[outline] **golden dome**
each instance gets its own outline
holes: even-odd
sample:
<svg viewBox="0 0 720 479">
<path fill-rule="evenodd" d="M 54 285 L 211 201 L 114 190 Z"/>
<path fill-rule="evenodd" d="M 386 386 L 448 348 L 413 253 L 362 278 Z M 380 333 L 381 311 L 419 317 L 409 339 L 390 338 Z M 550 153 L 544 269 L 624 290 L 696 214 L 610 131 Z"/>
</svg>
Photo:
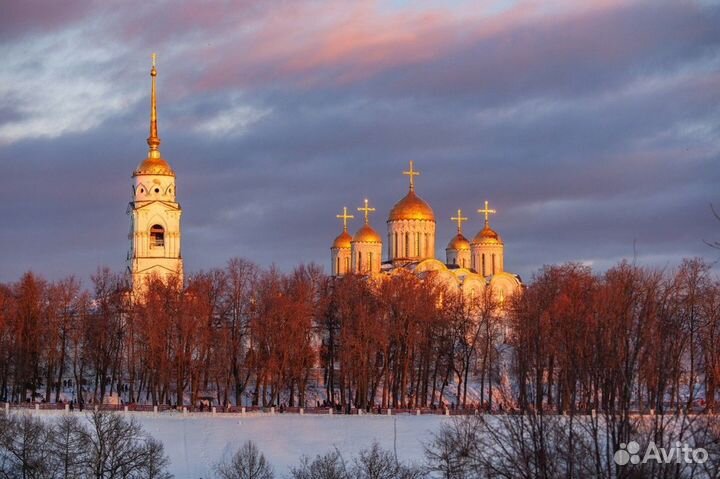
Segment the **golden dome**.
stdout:
<svg viewBox="0 0 720 479">
<path fill-rule="evenodd" d="M 140 163 L 134 172 L 132 176 L 145 175 L 159 175 L 174 176 L 175 174 L 169 164 L 161 157 L 148 157 Z"/>
<path fill-rule="evenodd" d="M 352 240 L 354 242 L 362 242 L 369 243 L 373 242 L 377 243 L 381 243 L 381 238 L 379 234 L 368 224 L 364 224 L 355 234 Z"/>
<path fill-rule="evenodd" d="M 502 244 L 502 240 L 499 234 L 493 230 L 486 224 L 484 228 L 474 237 L 473 243 L 483 243 L 487 244 L 489 243 Z"/>
<path fill-rule="evenodd" d="M 345 248 L 349 249 L 351 246 L 352 237 L 345 229 L 340 235 L 336 237 L 331 248 L 336 248 L 340 249 Z"/>
<path fill-rule="evenodd" d="M 415 193 L 413 189 L 411 189 L 408 194 L 397 203 L 395 204 L 390 213 L 388 221 L 409 220 L 418 220 L 435 221 L 434 213 L 431 207 Z"/>
<path fill-rule="evenodd" d="M 470 244 L 468 240 L 459 232 L 448 244 L 446 249 L 451 250 L 470 250 Z"/>
</svg>

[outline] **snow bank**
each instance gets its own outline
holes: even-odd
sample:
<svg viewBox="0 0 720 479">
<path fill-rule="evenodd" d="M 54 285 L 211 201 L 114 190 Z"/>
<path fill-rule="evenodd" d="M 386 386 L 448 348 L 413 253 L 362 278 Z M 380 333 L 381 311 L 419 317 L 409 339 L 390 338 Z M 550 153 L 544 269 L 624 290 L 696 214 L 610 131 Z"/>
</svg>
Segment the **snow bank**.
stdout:
<svg viewBox="0 0 720 479">
<path fill-rule="evenodd" d="M 253 440 L 272 464 L 278 477 L 284 477 L 288 472 L 290 466 L 297 465 L 301 455 L 316 456 L 337 447 L 348 460 L 375 440 L 384 448 L 393 450 L 396 429 L 397 452 L 399 460 L 419 462 L 423 461 L 423 445 L 448 417 L 436 415 L 414 416 L 409 415 L 387 416 L 371 415 L 357 416 L 335 415 L 272 415 L 268 414 L 224 415 L 165 413 L 154 415 L 150 413 L 130 413 L 140 422 L 145 430 L 163 443 L 171 462 L 169 470 L 178 479 L 206 479 L 211 476 L 212 466 L 226 454 L 232 454 L 245 440 Z M 54 411 L 31 412 L 50 418 L 63 413 Z"/>
</svg>

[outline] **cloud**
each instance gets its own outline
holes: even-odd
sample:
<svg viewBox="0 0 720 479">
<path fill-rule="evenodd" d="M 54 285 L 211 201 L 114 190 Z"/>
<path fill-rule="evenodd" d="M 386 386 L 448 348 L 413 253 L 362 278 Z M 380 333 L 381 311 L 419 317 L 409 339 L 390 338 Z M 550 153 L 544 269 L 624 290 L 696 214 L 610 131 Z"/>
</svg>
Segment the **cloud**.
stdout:
<svg viewBox="0 0 720 479">
<path fill-rule="evenodd" d="M 171 3 L 99 4 L 74 9 L 70 15 L 21 19 L 28 28 L 4 32 L 0 77 L 0 212 L 0 249 L 13 252 L 0 258 L 0 281 L 13 280 L 29 267 L 54 277 L 70 273 L 86 276 L 102 263 L 121 270 L 127 246 L 129 175 L 146 153 L 149 52 L 159 52 L 160 126 L 163 154 L 177 171 L 179 199 L 184 209 L 183 251 L 188 272 L 219 265 L 235 254 L 286 268 L 305 260 L 327 264 L 330 244 L 340 229 L 334 215 L 345 205 L 354 209 L 367 195 L 378 209 L 371 222 L 382 234 L 388 211 L 408 188 L 402 172 L 411 158 L 422 172 L 417 192 L 432 205 L 438 219 L 438 257 L 455 229 L 448 217 L 460 207 L 471 213 L 487 198 L 499 211 L 492 223 L 506 241 L 506 266 L 525 277 L 542 264 L 572 260 L 592 261 L 598 269 L 635 254 L 647 264 L 666 265 L 682 255 L 714 255 L 701 241 L 717 239 L 717 228 L 708 205 L 717 202 L 720 114 L 718 107 L 720 43 L 719 6 L 689 2 L 453 2 L 348 2 L 195 2 L 186 8 L 173 8 Z M 469 236 L 482 227 L 480 216 L 473 214 L 465 229 Z"/>
<path fill-rule="evenodd" d="M 0 145 L 35 138 L 55 138 L 62 135 L 88 131 L 98 127 L 106 119 L 118 114 L 143 96 L 144 92 L 118 88 L 118 65 L 112 66 L 107 59 L 113 58 L 120 46 L 110 46 L 95 42 L 88 42 L 88 29 L 74 28 L 67 30 L 25 38 L 5 46 L 0 54 L 0 61 L 5 66 L 0 72 L 0 98 L 5 109 L 11 109 L 14 114 L 0 125 Z"/>
<path fill-rule="evenodd" d="M 215 137 L 229 137 L 242 134 L 248 130 L 254 124 L 260 121 L 273 111 L 270 109 L 262 109 L 241 103 L 235 99 L 231 99 L 229 107 L 214 113 L 208 118 L 199 120 L 195 126 L 195 131 L 201 134 L 208 134 Z"/>
</svg>

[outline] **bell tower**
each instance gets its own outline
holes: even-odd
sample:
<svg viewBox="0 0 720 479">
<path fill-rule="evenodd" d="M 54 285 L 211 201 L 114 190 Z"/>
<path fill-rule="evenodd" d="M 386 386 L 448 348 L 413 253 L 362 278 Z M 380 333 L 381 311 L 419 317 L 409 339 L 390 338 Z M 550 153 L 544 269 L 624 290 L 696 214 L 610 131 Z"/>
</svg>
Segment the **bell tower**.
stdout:
<svg viewBox="0 0 720 479">
<path fill-rule="evenodd" d="M 127 211 L 131 221 L 129 236 L 130 246 L 127 258 L 127 266 L 132 279 L 133 291 L 141 291 L 147 278 L 156 275 L 166 281 L 175 275 L 181 285 L 183 280 L 183 262 L 181 252 L 181 229 L 180 222 L 182 211 L 176 199 L 175 173 L 170 166 L 162 157 L 159 148 L 161 142 L 158 133 L 156 81 L 157 73 L 154 53 L 151 71 L 151 101 L 150 134 L 147 140 L 149 148 L 147 156 L 138 166 L 133 173 L 132 198 Z"/>
</svg>

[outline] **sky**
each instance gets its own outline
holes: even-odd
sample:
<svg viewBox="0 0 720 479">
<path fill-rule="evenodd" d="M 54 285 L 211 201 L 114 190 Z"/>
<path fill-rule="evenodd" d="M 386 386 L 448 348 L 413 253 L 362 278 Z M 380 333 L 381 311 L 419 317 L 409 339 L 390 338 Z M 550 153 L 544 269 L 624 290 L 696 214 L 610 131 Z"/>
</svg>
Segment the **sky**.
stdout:
<svg viewBox="0 0 720 479">
<path fill-rule="evenodd" d="M 134 2 L 3 0 L 0 25 L 0 282 L 16 281 L 28 269 L 54 280 L 72 274 L 86 281 L 100 265 L 122 272 L 128 246 L 131 173 L 147 153 L 151 52 L 157 52 L 159 128 L 163 156 L 176 171 L 178 199 L 183 209 L 182 249 L 187 273 L 223 266 L 231 257 L 245 257 L 266 268 L 273 263 L 285 271 L 300 263 L 317 262 L 329 270 L 330 245 L 342 226 L 335 217 L 345 205 L 355 210 L 366 196 L 377 210 L 370 222 L 385 237 L 388 211 L 407 191 L 408 180 L 401 172 L 415 161 L 417 193 L 433 207 L 437 221 L 437 258 L 456 230 L 451 218 L 459 207 L 470 219 L 463 228 L 469 238 L 482 228 L 482 216 L 474 212 L 487 200 L 498 212 L 490 221 L 505 242 L 505 268 L 527 279 L 544 264 L 582 261 L 600 272 L 625 258 L 647 266 L 674 267 L 684 256 L 720 260 L 720 253 L 704 243 L 720 239 L 720 225 L 709 205 L 720 205 L 720 2 L 700 1 L 529 0 L 525 1 L 262 1 Z M 356 210 L 351 232 L 362 226 Z"/>
</svg>

